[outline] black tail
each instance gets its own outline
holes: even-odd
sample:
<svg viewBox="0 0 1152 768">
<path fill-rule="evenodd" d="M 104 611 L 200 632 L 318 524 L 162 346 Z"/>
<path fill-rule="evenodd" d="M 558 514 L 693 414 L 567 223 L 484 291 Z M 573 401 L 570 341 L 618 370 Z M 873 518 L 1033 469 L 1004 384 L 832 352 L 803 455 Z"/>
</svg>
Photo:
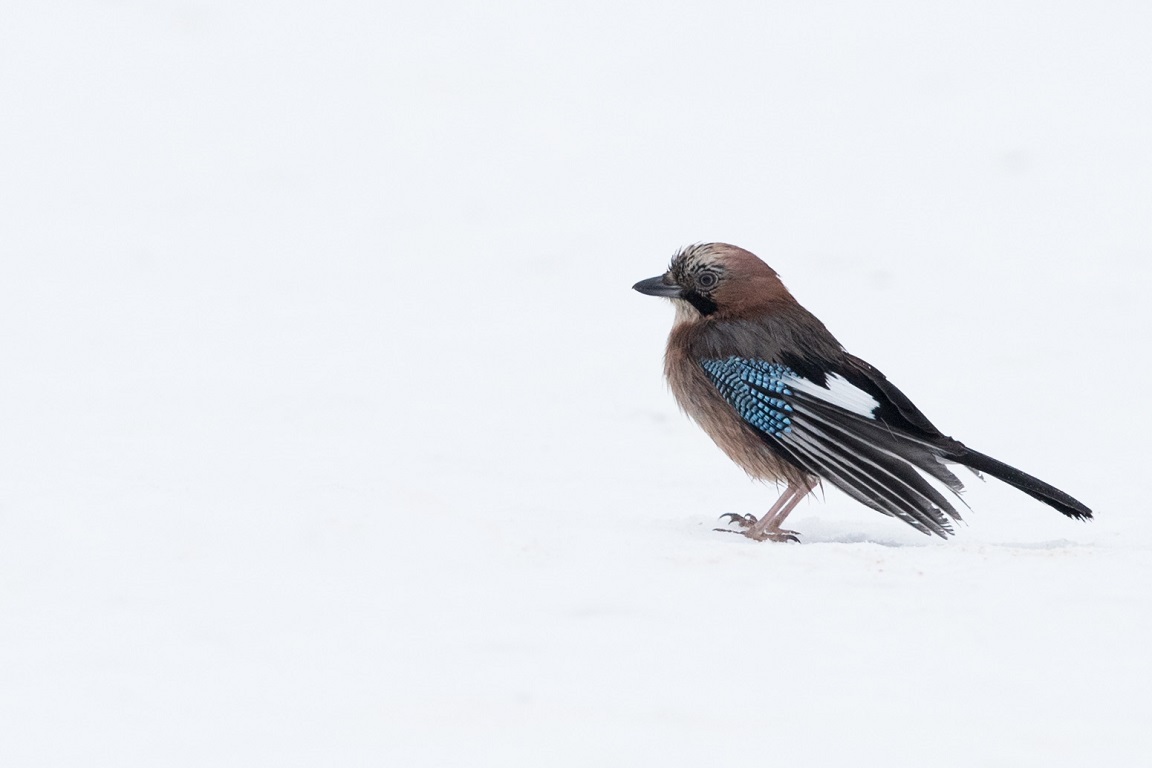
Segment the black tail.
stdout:
<svg viewBox="0 0 1152 768">
<path fill-rule="evenodd" d="M 1054 508 L 1066 516 L 1081 520 L 1092 519 L 1093 515 L 1091 510 L 1083 504 L 1064 492 L 1040 480 L 991 457 L 965 447 L 960 452 L 945 458 L 965 465 L 976 471 L 983 472 L 993 476 Z"/>
</svg>

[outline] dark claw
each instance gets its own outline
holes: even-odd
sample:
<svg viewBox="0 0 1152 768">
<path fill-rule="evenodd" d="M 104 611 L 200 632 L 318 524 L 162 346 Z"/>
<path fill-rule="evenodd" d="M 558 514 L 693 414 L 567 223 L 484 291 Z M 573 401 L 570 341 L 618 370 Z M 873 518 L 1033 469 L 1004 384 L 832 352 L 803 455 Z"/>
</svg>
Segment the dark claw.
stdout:
<svg viewBox="0 0 1152 768">
<path fill-rule="evenodd" d="M 722 515 L 717 519 L 722 520 L 727 518 L 729 523 L 735 524 L 739 524 L 743 527 L 747 527 L 753 525 L 758 522 L 757 518 L 750 514 L 741 515 L 736 513 L 727 513 Z"/>
<path fill-rule="evenodd" d="M 744 536 L 757 541 L 770 541 L 779 543 L 788 542 L 800 544 L 800 540 L 797 532 L 785 530 L 770 530 L 764 531 L 758 534 L 754 534 L 746 530 L 734 530 L 723 528 L 714 528 L 713 531 L 731 533 Z"/>
</svg>

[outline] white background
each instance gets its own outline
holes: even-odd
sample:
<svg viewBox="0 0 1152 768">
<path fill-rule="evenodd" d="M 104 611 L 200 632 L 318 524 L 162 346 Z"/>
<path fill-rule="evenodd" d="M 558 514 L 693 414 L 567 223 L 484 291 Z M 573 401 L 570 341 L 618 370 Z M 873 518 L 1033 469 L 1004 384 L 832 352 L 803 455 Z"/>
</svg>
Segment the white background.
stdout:
<svg viewBox="0 0 1152 768">
<path fill-rule="evenodd" d="M 0 20 L 0 765 L 19 766 L 1137 765 L 1152 762 L 1152 529 L 1147 502 L 1152 258 L 1152 6 L 1143 2 L 794 3 L 280 2 L 11 2 Z M 1064 488 L 1097 510 L 1096 522 L 1078 524 L 1002 484 L 971 479 L 966 522 L 950 542 L 929 539 L 832 491 L 803 503 L 790 519 L 806 544 L 769 546 L 710 530 L 722 512 L 764 512 L 776 490 L 750 482 L 677 410 L 660 377 L 670 307 L 629 287 L 662 271 L 678 246 L 708 240 L 732 241 L 762 255 L 849 349 L 884 370 L 946 433 Z"/>
</svg>

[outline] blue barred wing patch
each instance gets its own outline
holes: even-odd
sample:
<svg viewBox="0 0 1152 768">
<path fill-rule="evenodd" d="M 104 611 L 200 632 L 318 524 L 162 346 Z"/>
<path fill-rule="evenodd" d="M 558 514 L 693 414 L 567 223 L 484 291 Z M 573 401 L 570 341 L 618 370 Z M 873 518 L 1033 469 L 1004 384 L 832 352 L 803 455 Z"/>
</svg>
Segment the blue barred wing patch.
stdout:
<svg viewBox="0 0 1152 768">
<path fill-rule="evenodd" d="M 792 396 L 788 383 L 798 380 L 796 373 L 784 365 L 763 361 L 732 356 L 722 360 L 703 360 L 702 365 L 709 378 L 723 397 L 734 406 L 743 420 L 761 432 L 777 437 L 792 432 L 792 407 L 782 398 Z"/>
</svg>

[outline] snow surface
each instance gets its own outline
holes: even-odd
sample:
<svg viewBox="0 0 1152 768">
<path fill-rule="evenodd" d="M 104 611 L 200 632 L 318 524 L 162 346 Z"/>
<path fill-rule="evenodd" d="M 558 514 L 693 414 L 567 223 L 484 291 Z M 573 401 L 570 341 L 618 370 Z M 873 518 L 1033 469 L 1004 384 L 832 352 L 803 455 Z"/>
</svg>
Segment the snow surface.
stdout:
<svg viewBox="0 0 1152 768">
<path fill-rule="evenodd" d="M 1152 4 L 1115 2 L 828 3 L 140 2 L 7 2 L 0 32 L 0 766 L 974 766 L 1152 765 L 1152 525 L 1147 497 L 1152 266 Z M 707 239 L 732 241 L 764 256 L 847 347 L 885 371 L 947 433 L 1068 490 L 1097 510 L 1098 521 L 1081 525 L 994 481 L 972 483 L 966 524 L 950 542 L 929 539 L 832 491 L 803 503 L 790 520 L 807 543 L 769 546 L 711 530 L 720 513 L 765 511 L 775 490 L 749 482 L 676 408 L 660 377 L 670 307 L 629 287 L 663 269 L 676 247 Z"/>
</svg>

